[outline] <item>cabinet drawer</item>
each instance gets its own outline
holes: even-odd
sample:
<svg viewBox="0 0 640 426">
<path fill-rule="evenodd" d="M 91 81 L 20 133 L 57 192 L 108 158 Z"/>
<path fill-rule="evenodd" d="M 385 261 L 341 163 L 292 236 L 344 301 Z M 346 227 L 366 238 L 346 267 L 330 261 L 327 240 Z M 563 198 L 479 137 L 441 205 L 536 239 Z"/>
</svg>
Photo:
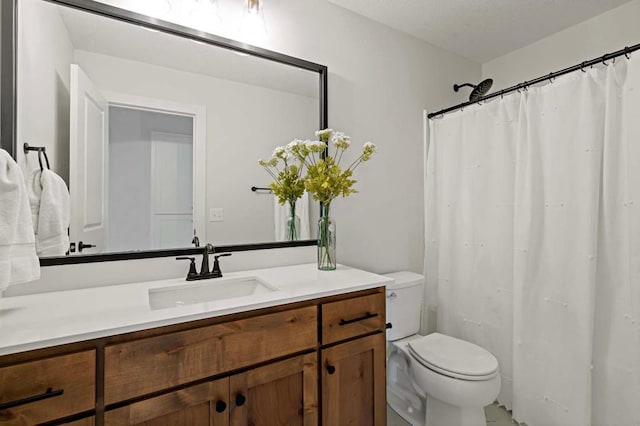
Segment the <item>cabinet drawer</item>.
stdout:
<svg viewBox="0 0 640 426">
<path fill-rule="evenodd" d="M 229 414 L 229 378 L 224 378 L 212 382 L 208 382 L 133 403 L 105 413 L 105 425 L 114 426 L 126 426 L 142 424 L 149 425 L 185 425 L 189 424 L 196 425 L 227 425 Z M 221 408 L 218 404 L 222 404 Z"/>
<path fill-rule="evenodd" d="M 322 344 L 324 345 L 358 336 L 378 330 L 384 330 L 385 321 L 385 300 L 384 293 L 380 293 L 324 304 L 322 306 Z"/>
<path fill-rule="evenodd" d="M 317 306 L 303 308 L 253 317 L 245 319 L 113 345 L 105 348 L 105 403 L 110 404 L 201 379 L 315 347 L 317 343 Z"/>
<path fill-rule="evenodd" d="M 91 350 L 74 354 L 59 356 L 0 368 L 0 405 L 16 403 L 13 407 L 0 410 L 0 425 L 33 424 L 49 421 L 85 411 L 93 410 L 95 406 L 95 378 L 96 374 L 95 351 Z"/>
</svg>

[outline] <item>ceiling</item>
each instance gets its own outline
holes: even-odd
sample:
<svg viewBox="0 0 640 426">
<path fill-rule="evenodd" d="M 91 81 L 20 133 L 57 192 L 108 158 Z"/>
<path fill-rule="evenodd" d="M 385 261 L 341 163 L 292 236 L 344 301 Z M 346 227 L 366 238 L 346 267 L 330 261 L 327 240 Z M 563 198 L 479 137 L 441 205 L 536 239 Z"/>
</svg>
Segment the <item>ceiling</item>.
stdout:
<svg viewBox="0 0 640 426">
<path fill-rule="evenodd" d="M 69 38 L 75 49 L 188 72 L 291 93 L 318 99 L 319 94 L 318 87 L 319 77 L 317 73 L 252 56 L 236 53 L 226 49 L 138 26 L 71 8 L 43 2 L 39 4 L 49 7 L 56 7 L 66 27 Z M 23 25 L 40 25 L 36 22 L 22 22 Z"/>
<path fill-rule="evenodd" d="M 329 0 L 330 2 L 398 30 L 407 33 L 432 44 L 480 63 L 484 63 L 628 2 L 630 0 Z"/>
</svg>

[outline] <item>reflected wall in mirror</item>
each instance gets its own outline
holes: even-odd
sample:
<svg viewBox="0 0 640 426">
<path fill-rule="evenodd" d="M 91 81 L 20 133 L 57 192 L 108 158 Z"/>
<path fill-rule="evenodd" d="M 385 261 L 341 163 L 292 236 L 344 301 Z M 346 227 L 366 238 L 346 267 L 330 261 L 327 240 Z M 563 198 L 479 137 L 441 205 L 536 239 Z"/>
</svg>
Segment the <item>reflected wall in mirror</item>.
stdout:
<svg viewBox="0 0 640 426">
<path fill-rule="evenodd" d="M 322 124 L 322 72 L 222 48 L 205 42 L 209 36 L 182 28 L 201 37 L 188 38 L 44 0 L 17 0 L 17 145 L 46 146 L 52 169 L 68 183 L 71 196 L 70 242 L 97 246 L 72 255 L 189 247 L 195 233 L 201 241 L 221 246 L 275 241 L 276 217 L 281 215 L 271 194 L 250 191 L 252 186 L 266 187 L 271 179 L 257 163 L 257 158 L 268 158 L 275 146 L 283 145 L 295 138 L 310 138 Z M 303 224 L 314 238 L 319 207 L 311 201 Z M 37 155 L 17 151 L 17 159 L 27 174 L 38 167 Z M 104 7 L 90 1 L 74 0 L 75 4 L 97 11 Z M 128 13 L 109 6 L 111 14 Z"/>
</svg>

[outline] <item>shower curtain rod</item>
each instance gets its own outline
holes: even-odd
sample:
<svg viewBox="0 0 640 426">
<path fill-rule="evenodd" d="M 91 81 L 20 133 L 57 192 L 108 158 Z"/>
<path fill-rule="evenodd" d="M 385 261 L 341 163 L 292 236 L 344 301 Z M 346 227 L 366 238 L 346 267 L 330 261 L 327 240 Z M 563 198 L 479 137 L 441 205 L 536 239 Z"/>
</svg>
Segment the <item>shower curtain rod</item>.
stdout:
<svg viewBox="0 0 640 426">
<path fill-rule="evenodd" d="M 553 81 L 554 78 L 576 71 L 580 70 L 584 71 L 584 68 L 592 66 L 599 63 L 604 63 L 606 66 L 606 61 L 624 55 L 628 58 L 631 53 L 640 49 L 640 43 L 629 47 L 598 57 L 552 73 L 527 81 L 487 95 L 476 100 L 462 103 L 427 115 L 428 119 L 436 118 L 441 115 L 475 104 L 479 104 L 483 101 L 491 99 L 498 96 L 503 96 L 508 93 L 525 89 L 532 85 L 546 81 Z"/>
</svg>

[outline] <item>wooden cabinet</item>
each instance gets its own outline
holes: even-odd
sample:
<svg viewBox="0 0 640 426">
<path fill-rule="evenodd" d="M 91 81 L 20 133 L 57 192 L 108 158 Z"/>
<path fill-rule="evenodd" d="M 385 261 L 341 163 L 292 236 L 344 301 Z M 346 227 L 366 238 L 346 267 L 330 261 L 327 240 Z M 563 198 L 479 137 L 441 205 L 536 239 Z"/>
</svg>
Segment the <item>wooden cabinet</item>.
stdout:
<svg viewBox="0 0 640 426">
<path fill-rule="evenodd" d="M 71 421 L 70 421 L 66 423 L 60 423 L 66 426 L 95 426 L 96 422 L 95 421 L 95 416 L 89 416 L 91 417 L 86 417 L 79 420 Z"/>
<path fill-rule="evenodd" d="M 384 333 L 378 333 L 370 336 L 361 338 L 322 350 L 321 361 L 322 405 L 322 424 L 327 426 L 348 425 L 386 425 L 385 340 Z"/>
<path fill-rule="evenodd" d="M 374 332 L 384 330 L 385 324 L 385 299 L 384 294 L 376 293 L 371 295 L 352 298 L 334 302 L 322 304 L 322 344 L 325 345 Z"/>
<path fill-rule="evenodd" d="M 117 426 L 141 425 L 150 426 L 181 426 L 204 425 L 229 426 L 229 379 L 225 378 L 189 387 L 131 404 L 105 413 L 105 424 Z"/>
<path fill-rule="evenodd" d="M 279 426 L 309 426 L 318 424 L 318 409 L 317 354 L 314 352 L 250 370 L 244 373 L 230 377 L 231 402 L 231 426 Z"/>
<path fill-rule="evenodd" d="M 317 425 L 317 357 L 315 352 L 270 364 L 222 379 L 193 386 L 138 402 L 105 413 L 105 424 L 117 426 L 143 425 L 148 426 L 187 426 L 196 425 L 233 426 L 259 425 L 272 426 Z"/>
<path fill-rule="evenodd" d="M 386 424 L 386 362 L 385 317 L 385 292 L 378 293 L 322 304 L 321 361 L 320 369 L 322 404 L 322 424 L 328 426 L 340 425 L 377 426 Z"/>
<path fill-rule="evenodd" d="M 194 381 L 314 348 L 317 344 L 317 306 L 310 306 L 276 313 L 257 316 L 230 322 L 107 346 L 105 350 L 105 403 L 110 404 Z"/>
<path fill-rule="evenodd" d="M 0 426 L 43 423 L 68 424 L 80 426 L 107 425 L 206 425 L 210 426 L 335 425 L 385 425 L 385 388 L 384 287 L 363 291 L 162 327 L 0 357 Z"/>
<path fill-rule="evenodd" d="M 0 368 L 0 425 L 36 424 L 54 420 L 94 409 L 95 405 L 95 351 L 91 350 L 73 354 L 57 356 L 28 362 L 24 362 Z"/>
</svg>

